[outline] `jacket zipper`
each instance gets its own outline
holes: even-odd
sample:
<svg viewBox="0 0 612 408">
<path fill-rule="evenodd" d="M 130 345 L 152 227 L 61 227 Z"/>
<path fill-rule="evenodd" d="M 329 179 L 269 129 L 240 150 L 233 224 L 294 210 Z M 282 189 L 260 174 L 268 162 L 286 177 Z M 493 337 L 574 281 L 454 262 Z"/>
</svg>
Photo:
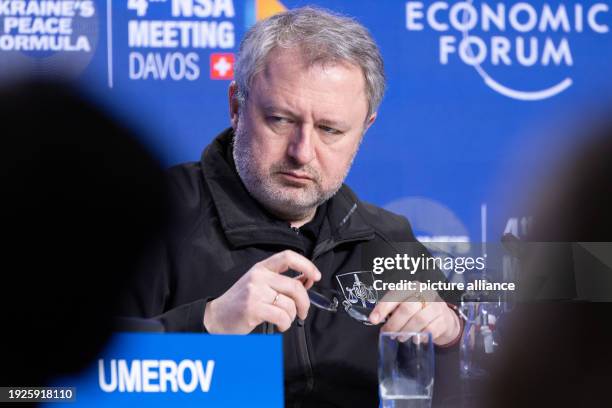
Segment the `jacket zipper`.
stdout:
<svg viewBox="0 0 612 408">
<path fill-rule="evenodd" d="M 302 360 L 306 368 L 306 390 L 304 394 L 308 394 L 314 390 L 314 378 L 313 369 L 306 337 L 305 322 L 297 318 L 298 338 L 298 347 L 301 354 Z M 326 252 L 334 249 L 337 245 L 348 242 L 359 241 L 373 238 L 373 234 L 366 235 L 340 241 L 335 241 L 331 237 L 325 245 L 318 246 L 314 249 L 311 261 L 313 261 L 321 255 Z M 300 233 L 299 228 L 290 227 L 296 234 Z"/>
<path fill-rule="evenodd" d="M 301 356 L 306 369 L 306 389 L 304 393 L 305 395 L 313 391 L 314 387 L 314 377 L 313 370 L 308 347 L 307 342 L 305 328 L 305 322 L 300 319 L 297 319 L 298 337 L 298 345 Z"/>
<path fill-rule="evenodd" d="M 305 367 L 306 385 L 306 389 L 304 394 L 308 394 L 313 391 L 314 387 L 314 377 L 312 365 L 306 337 L 305 326 L 305 321 L 297 318 L 298 342 L 298 348 L 301 355 L 302 361 Z M 297 235 L 301 234 L 299 228 L 291 227 L 291 228 Z"/>
</svg>

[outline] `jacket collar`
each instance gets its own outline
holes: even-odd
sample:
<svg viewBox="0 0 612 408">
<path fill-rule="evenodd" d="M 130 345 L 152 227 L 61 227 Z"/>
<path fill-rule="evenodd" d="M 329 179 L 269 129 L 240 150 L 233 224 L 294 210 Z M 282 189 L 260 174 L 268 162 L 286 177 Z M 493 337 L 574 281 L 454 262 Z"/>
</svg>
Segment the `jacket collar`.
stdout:
<svg viewBox="0 0 612 408">
<path fill-rule="evenodd" d="M 251 246 L 256 244 L 287 245 L 301 249 L 301 241 L 285 222 L 275 218 L 263 209 L 250 195 L 244 186 L 236 171 L 231 151 L 231 145 L 233 138 L 233 130 L 229 127 L 219 135 L 202 153 L 201 166 L 204 178 L 219 216 L 221 226 L 230 244 L 235 247 Z M 327 216 L 331 230 L 331 240 L 336 243 L 369 238 L 374 235 L 374 230 L 365 220 L 358 209 L 361 204 L 355 194 L 344 184 L 336 195 L 328 201 Z"/>
</svg>

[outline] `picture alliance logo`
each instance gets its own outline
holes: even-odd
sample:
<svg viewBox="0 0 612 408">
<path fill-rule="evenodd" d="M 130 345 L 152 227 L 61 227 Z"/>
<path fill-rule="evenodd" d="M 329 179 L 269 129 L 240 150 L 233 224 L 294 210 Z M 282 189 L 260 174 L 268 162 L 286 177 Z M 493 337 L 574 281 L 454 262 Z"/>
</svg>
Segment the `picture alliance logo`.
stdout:
<svg viewBox="0 0 612 408">
<path fill-rule="evenodd" d="M 574 59 L 575 54 L 573 47 L 580 36 L 589 36 L 589 42 L 609 33 L 610 7 L 606 2 L 520 2 L 514 1 L 492 2 L 476 0 L 467 0 L 452 2 L 439 1 L 431 2 L 407 1 L 406 6 L 406 29 L 411 32 L 431 30 L 438 33 L 438 60 L 443 67 L 458 63 L 472 66 L 488 87 L 500 94 L 510 98 L 527 101 L 543 100 L 561 93 L 573 85 L 572 67 L 579 62 Z"/>
</svg>

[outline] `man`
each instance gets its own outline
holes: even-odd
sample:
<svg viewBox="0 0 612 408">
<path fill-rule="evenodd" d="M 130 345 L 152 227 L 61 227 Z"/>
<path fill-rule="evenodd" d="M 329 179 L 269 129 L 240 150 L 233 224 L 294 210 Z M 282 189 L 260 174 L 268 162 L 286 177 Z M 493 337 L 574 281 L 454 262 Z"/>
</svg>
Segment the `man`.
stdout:
<svg viewBox="0 0 612 408">
<path fill-rule="evenodd" d="M 363 269 L 360 256 L 369 244 L 390 244 L 394 241 L 415 241 L 406 219 L 360 201 L 343 182 L 367 129 L 374 123 L 385 86 L 383 64 L 378 48 L 364 27 L 349 19 L 317 9 L 305 8 L 282 13 L 255 25 L 244 37 L 236 65 L 236 81 L 229 86 L 230 128 L 219 135 L 204 151 L 201 161 L 172 168 L 171 179 L 176 188 L 181 226 L 160 257 L 153 258 L 146 282 L 139 287 L 138 313 L 147 316 L 159 315 L 169 330 L 221 333 L 261 333 L 269 323 L 284 334 L 286 405 L 377 406 L 377 339 L 379 331 L 422 330 L 430 331 L 437 346 L 455 343 L 461 332 L 461 322 L 445 302 L 380 302 L 369 317 L 370 326 L 362 324 L 341 310 L 336 313 L 312 307 L 307 289 L 312 287 L 321 293 L 343 293 L 338 276 Z M 286 272 L 297 272 L 297 279 Z"/>
</svg>

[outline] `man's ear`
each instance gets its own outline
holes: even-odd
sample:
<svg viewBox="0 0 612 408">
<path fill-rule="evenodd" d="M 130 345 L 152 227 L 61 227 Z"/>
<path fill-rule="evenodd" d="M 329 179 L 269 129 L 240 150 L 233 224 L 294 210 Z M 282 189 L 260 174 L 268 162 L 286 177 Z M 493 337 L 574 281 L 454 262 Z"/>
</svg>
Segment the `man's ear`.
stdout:
<svg viewBox="0 0 612 408">
<path fill-rule="evenodd" d="M 229 110 L 231 122 L 231 125 L 235 132 L 236 128 L 237 130 L 239 111 L 239 104 L 237 96 L 237 90 L 238 90 L 236 82 L 234 80 L 230 83 L 228 95 L 229 99 Z"/>
<path fill-rule="evenodd" d="M 364 127 L 364 134 L 375 121 L 377 117 L 377 112 L 375 112 L 370 115 L 370 116 L 366 121 Z"/>
</svg>

